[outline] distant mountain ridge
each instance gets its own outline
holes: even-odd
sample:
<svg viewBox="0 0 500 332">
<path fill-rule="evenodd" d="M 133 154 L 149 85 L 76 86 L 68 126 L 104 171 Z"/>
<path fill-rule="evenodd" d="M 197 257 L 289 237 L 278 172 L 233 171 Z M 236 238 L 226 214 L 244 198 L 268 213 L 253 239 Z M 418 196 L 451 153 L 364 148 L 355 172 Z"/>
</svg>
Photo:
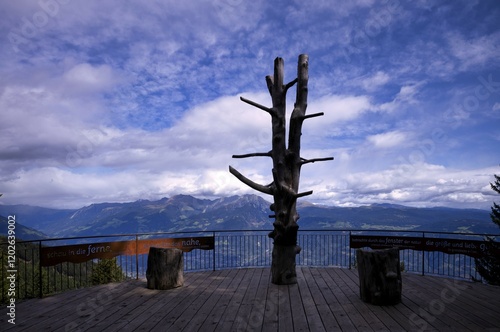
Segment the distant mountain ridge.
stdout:
<svg viewBox="0 0 500 332">
<path fill-rule="evenodd" d="M 34 236 L 64 237 L 159 232 L 174 232 L 208 230 L 212 231 L 231 230 L 269 230 L 273 228 L 269 202 L 256 195 L 231 196 L 211 200 L 207 199 L 200 199 L 187 195 L 178 195 L 154 201 L 143 200 L 127 203 L 105 203 L 93 204 L 79 209 L 69 210 L 52 209 L 22 205 L 0 205 L 0 217 L 15 214 L 18 224 L 42 232 Z M 303 201 L 299 201 L 298 207 L 300 230 L 341 229 L 362 229 L 403 230 L 500 234 L 500 229 L 491 222 L 488 210 L 440 208 L 417 208 L 388 204 L 374 204 L 369 206 L 349 207 L 319 206 Z"/>
<path fill-rule="evenodd" d="M 14 225 L 15 228 L 13 229 L 16 240 L 23 240 L 27 241 L 48 238 L 45 234 L 35 229 L 30 228 L 16 222 Z M 0 230 L 1 228 L 0 236 L 8 236 L 8 231 L 9 221 L 8 216 L 4 216 L 0 215 Z M 4 242 L 1 239 L 0 242 Z"/>
<path fill-rule="evenodd" d="M 257 195 L 250 195 L 226 197 L 214 200 L 200 199 L 187 195 L 178 195 L 170 198 L 164 198 L 157 201 L 142 200 L 128 203 L 102 203 L 94 204 L 75 210 L 61 210 L 36 207 L 22 205 L 0 206 L 0 215 L 15 214 L 19 223 L 39 230 L 53 237 L 83 236 L 117 234 L 129 234 L 153 232 L 165 232 L 231 229 L 235 230 L 264 229 L 272 228 L 272 224 L 268 219 L 269 203 Z"/>
</svg>

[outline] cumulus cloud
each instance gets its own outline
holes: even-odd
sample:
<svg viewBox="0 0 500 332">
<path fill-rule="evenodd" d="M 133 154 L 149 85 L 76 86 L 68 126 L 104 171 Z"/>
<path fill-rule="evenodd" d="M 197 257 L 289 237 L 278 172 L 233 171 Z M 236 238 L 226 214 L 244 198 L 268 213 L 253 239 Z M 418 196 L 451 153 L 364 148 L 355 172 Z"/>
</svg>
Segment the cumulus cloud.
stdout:
<svg viewBox="0 0 500 332">
<path fill-rule="evenodd" d="M 69 87 L 76 90 L 80 93 L 90 91 L 90 92 L 103 91 L 115 86 L 117 80 L 114 77 L 112 68 L 108 65 L 93 66 L 87 63 L 82 63 L 73 67 L 64 73 L 63 77 L 66 89 Z"/>
<path fill-rule="evenodd" d="M 313 102 L 310 107 L 315 112 L 323 112 L 326 114 L 321 118 L 320 125 L 322 126 L 326 126 L 344 121 L 354 120 L 361 115 L 366 112 L 375 110 L 368 96 L 331 95 L 330 95 Z"/>
<path fill-rule="evenodd" d="M 486 208 L 491 205 L 493 193 L 484 189 L 484 183 L 491 181 L 491 175 L 496 169 L 492 168 L 470 171 L 453 170 L 439 165 L 421 164 L 404 164 L 396 165 L 391 169 L 375 172 L 357 172 L 349 174 L 344 174 L 331 181 L 327 188 L 318 190 L 319 199 L 342 206 L 350 206 L 355 200 L 359 204 L 368 204 L 386 202 L 420 207 L 427 206 L 448 206 L 460 208 Z"/>
<path fill-rule="evenodd" d="M 403 132 L 397 131 L 388 132 L 369 136 L 367 138 L 368 142 L 372 144 L 376 148 L 381 148 L 381 149 L 394 147 L 403 144 L 407 139 L 407 134 Z"/>
<path fill-rule="evenodd" d="M 79 187 L 77 192 L 70 195 L 75 204 L 90 203 L 94 201 L 110 200 L 119 193 L 122 202 L 140 194 L 142 197 L 157 198 L 177 193 L 213 195 L 221 195 L 223 191 L 231 193 L 242 193 L 249 190 L 242 190 L 238 182 L 233 180 L 227 169 L 232 160 L 230 155 L 269 150 L 271 143 L 270 116 L 265 112 L 242 103 L 236 95 L 222 98 L 198 106 L 187 112 L 183 118 L 172 127 L 155 132 L 132 128 L 124 129 L 103 126 L 82 128 L 75 134 L 72 130 L 55 132 L 42 128 L 40 132 L 46 138 L 38 144 L 38 148 L 30 149 L 31 140 L 18 140 L 15 144 L 2 139 L 2 156 L 23 163 L 21 168 L 6 169 L 1 178 L 9 183 L 5 190 L 18 193 L 8 199 L 22 201 L 29 200 L 40 194 L 41 187 L 53 199 Z M 266 179 L 255 170 L 259 163 L 249 163 L 247 167 L 233 162 L 257 179 Z M 246 97 L 263 103 L 263 94 L 245 93 Z M 32 186 L 37 188 L 24 197 L 23 192 Z M 38 203 L 47 205 L 51 198 L 44 198 Z M 58 201 L 55 205 L 67 205 L 71 203 Z M 126 187 L 135 188 L 125 194 Z M 147 194 L 144 188 L 150 188 Z"/>
</svg>

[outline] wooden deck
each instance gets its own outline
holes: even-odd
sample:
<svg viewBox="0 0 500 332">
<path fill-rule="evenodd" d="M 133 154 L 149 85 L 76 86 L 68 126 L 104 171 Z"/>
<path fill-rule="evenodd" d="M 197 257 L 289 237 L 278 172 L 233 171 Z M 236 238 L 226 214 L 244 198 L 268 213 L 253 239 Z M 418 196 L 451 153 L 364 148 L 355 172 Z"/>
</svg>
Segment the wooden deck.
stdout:
<svg viewBox="0 0 500 332">
<path fill-rule="evenodd" d="M 335 268 L 319 268 L 297 267 L 298 284 L 289 286 L 278 286 L 271 284 L 269 268 L 241 269 L 185 273 L 185 287 L 165 291 L 150 290 L 145 287 L 145 280 L 136 280 L 72 291 L 41 299 L 33 299 L 16 304 L 16 326 L 6 322 L 9 318 L 4 305 L 0 311 L 0 330 L 5 331 L 200 331 L 432 331 L 500 331 L 500 287 L 450 279 L 410 274 L 403 274 L 403 302 L 397 305 L 381 307 L 363 303 L 359 297 L 357 270 Z"/>
</svg>

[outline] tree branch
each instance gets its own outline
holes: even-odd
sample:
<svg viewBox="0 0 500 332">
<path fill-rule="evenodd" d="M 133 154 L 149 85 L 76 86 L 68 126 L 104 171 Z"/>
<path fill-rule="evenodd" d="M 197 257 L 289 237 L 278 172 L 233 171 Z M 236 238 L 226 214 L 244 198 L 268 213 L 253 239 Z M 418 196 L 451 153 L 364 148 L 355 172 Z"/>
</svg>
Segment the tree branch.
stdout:
<svg viewBox="0 0 500 332">
<path fill-rule="evenodd" d="M 299 57 L 297 72 L 297 84 L 296 99 L 290 119 L 288 146 L 288 149 L 298 156 L 300 155 L 300 150 L 302 130 L 302 124 L 306 116 L 308 89 L 308 56 L 302 53 Z M 294 184 L 298 187 L 298 181 Z M 299 172 L 295 175 L 298 176 Z"/>
<path fill-rule="evenodd" d="M 233 155 L 232 158 L 241 158 L 256 157 L 261 156 L 268 157 L 272 157 L 272 151 L 268 151 L 270 152 L 262 153 L 254 153 L 239 155 Z"/>
<path fill-rule="evenodd" d="M 298 78 L 295 78 L 294 80 L 285 85 L 285 94 L 286 92 L 286 91 L 296 83 L 298 82 Z"/>
<path fill-rule="evenodd" d="M 271 95 L 272 97 L 272 90 L 274 83 L 274 77 L 270 75 L 266 76 L 266 82 L 269 92 Z"/>
<path fill-rule="evenodd" d="M 266 194 L 273 195 L 274 193 L 273 187 L 272 184 L 266 186 L 258 184 L 247 178 L 235 169 L 233 167 L 229 166 L 229 170 L 231 174 L 232 174 L 242 182 L 247 185 L 253 189 Z"/>
<path fill-rule="evenodd" d="M 303 116 L 302 119 L 304 120 L 310 118 L 321 116 L 322 116 L 325 114 L 322 112 L 318 113 L 316 113 L 308 115 Z"/>
<path fill-rule="evenodd" d="M 240 97 L 240 100 L 253 106 L 261 109 L 267 112 L 272 115 L 273 115 L 274 112 L 272 108 L 269 108 L 247 99 L 243 97 Z"/>
<path fill-rule="evenodd" d="M 319 161 L 329 161 L 334 160 L 334 157 L 329 157 L 325 158 L 321 158 L 307 159 L 301 158 L 301 165 L 303 165 L 309 163 L 313 163 Z"/>
<path fill-rule="evenodd" d="M 313 194 L 313 191 L 312 190 L 310 191 L 299 193 L 296 195 L 296 198 L 302 197 Z"/>
</svg>

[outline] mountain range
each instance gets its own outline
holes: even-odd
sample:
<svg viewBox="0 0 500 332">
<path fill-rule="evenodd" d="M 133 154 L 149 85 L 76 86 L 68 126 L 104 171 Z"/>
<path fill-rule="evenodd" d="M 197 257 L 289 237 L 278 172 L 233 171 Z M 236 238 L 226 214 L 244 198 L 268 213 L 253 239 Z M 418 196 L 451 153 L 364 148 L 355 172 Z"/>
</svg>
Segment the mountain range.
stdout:
<svg viewBox="0 0 500 332">
<path fill-rule="evenodd" d="M 22 205 L 0 205 L 0 214 L 1 234 L 5 234 L 7 229 L 7 215 L 16 215 L 16 237 L 26 240 L 48 237 L 65 237 L 158 232 L 174 232 L 208 230 L 212 231 L 231 230 L 269 230 L 273 229 L 269 202 L 256 195 L 249 195 L 225 197 L 211 200 L 197 198 L 187 195 L 177 195 L 155 201 L 143 200 L 127 203 L 106 203 L 94 204 L 78 209 L 56 209 Z M 345 230 L 402 230 L 491 234 L 500 234 L 500 229 L 491 221 L 488 210 L 472 209 L 457 209 L 441 207 L 429 208 L 419 208 L 388 204 L 375 204 L 357 207 L 340 207 L 316 205 L 299 201 L 297 208 L 300 217 L 299 222 L 300 230 L 340 229 Z"/>
</svg>

